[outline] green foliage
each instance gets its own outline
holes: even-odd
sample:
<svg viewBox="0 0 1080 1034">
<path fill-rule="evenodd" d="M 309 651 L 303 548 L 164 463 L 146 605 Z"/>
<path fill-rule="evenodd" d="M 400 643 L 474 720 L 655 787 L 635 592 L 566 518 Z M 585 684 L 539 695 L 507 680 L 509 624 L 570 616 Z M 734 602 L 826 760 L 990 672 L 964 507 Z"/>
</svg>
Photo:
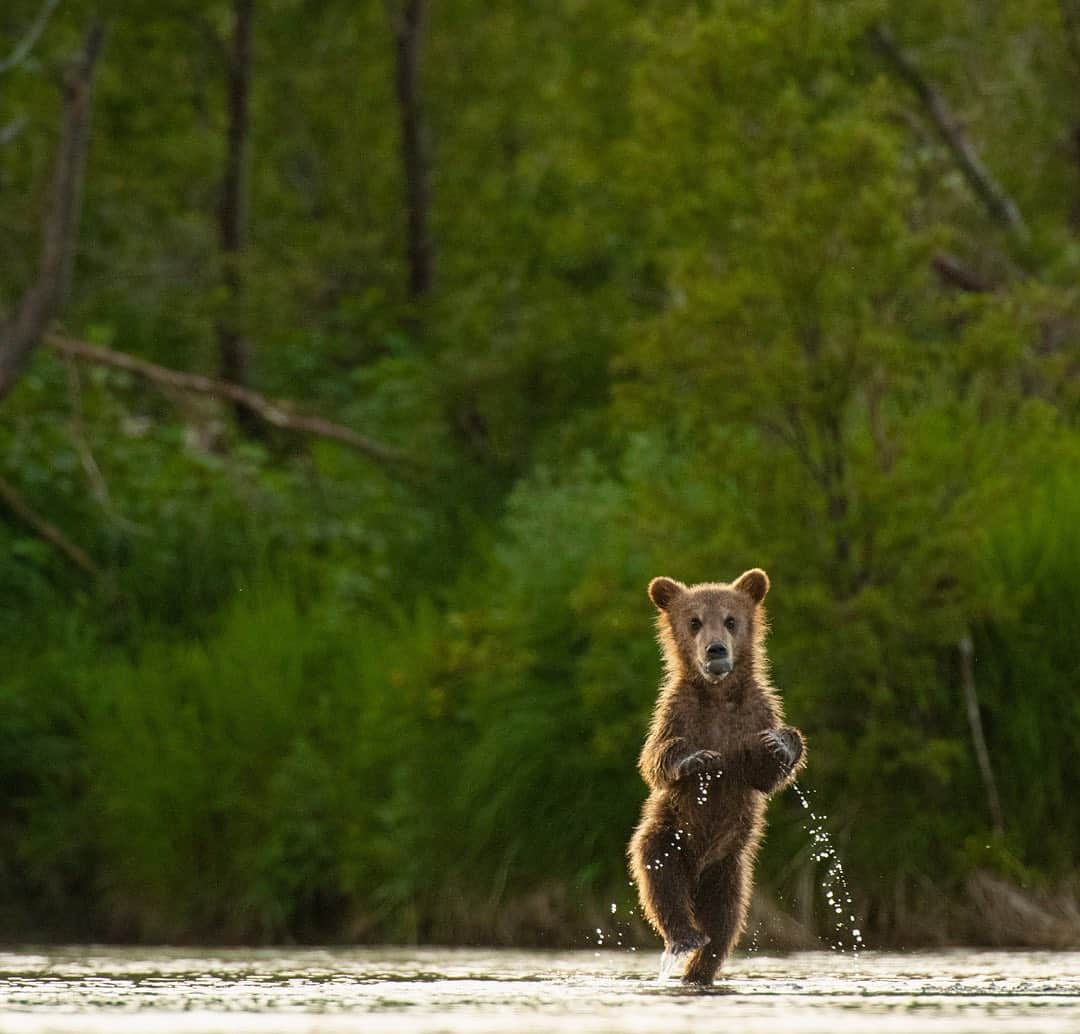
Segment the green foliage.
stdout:
<svg viewBox="0 0 1080 1034">
<path fill-rule="evenodd" d="M 327 765 L 326 748 L 339 743 L 344 727 L 337 714 L 342 680 L 336 666 L 346 659 L 332 652 L 298 607 L 283 598 L 252 601 L 248 592 L 232 606 L 218 634 L 210 641 L 157 646 L 131 662 L 95 667 L 81 674 L 80 691 L 86 714 L 87 769 L 90 774 L 88 806 L 104 858 L 101 890 L 118 931 L 163 939 L 213 929 L 227 936 L 279 936 L 318 918 L 334 880 L 341 787 Z"/>
<path fill-rule="evenodd" d="M 73 289 L 59 318 L 74 335 L 180 369 L 215 373 L 216 323 L 228 306 L 253 351 L 254 386 L 405 450 L 417 463 L 385 470 L 335 444 L 273 431 L 247 438 L 224 406 L 204 398 L 155 394 L 131 376 L 69 365 L 43 347 L 0 410 L 0 475 L 101 568 L 88 579 L 11 511 L 0 523 L 0 862 L 2 915 L 32 932 L 144 938 L 573 940 L 594 926 L 599 905 L 628 899 L 622 851 L 644 791 L 634 767 L 660 671 L 644 587 L 654 574 L 706 581 L 761 564 L 772 575 L 770 659 L 791 720 L 807 731 L 815 804 L 830 816 L 868 933 L 903 938 L 903 902 L 937 894 L 962 903 L 966 877 L 983 868 L 1037 889 L 1074 878 L 1080 831 L 1070 801 L 1079 719 L 1070 621 L 1080 607 L 1080 463 L 1075 129 L 1078 46 L 1052 0 L 1006 5 L 804 0 L 433 5 L 419 71 L 430 145 L 435 290 L 410 299 L 392 34 L 385 3 L 257 4 L 241 301 L 235 310 L 223 283 L 216 216 L 226 128 L 223 52 L 231 8 L 117 1 L 99 79 Z M 0 76 L 0 127 L 27 118 L 0 162 L 0 313 L 10 313 L 32 275 L 59 107 L 53 73 L 76 47 L 87 5 L 63 4 L 27 63 Z M 1003 230 L 983 208 L 909 85 L 897 80 L 867 34 L 883 20 L 949 106 L 988 171 L 1018 203 L 1029 234 Z M 813 869 L 796 802 L 778 800 L 760 866 L 761 884 L 790 903 Z M 1006 828 L 993 834 L 960 686 L 959 643 L 967 634 Z M 19 1 L 0 14 L 0 59 L 12 49 L 37 6 Z M 940 271 L 946 258 L 987 289 L 960 292 Z"/>
</svg>

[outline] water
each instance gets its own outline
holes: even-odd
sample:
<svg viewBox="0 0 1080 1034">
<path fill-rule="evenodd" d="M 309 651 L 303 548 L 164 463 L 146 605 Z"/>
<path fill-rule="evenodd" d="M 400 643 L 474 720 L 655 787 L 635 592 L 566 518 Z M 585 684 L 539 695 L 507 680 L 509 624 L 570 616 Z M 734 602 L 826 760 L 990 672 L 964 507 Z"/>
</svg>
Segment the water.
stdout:
<svg viewBox="0 0 1080 1034">
<path fill-rule="evenodd" d="M 834 939 L 830 943 L 830 948 L 843 952 L 849 947 L 856 954 L 863 946 L 862 935 L 857 923 L 852 900 L 842 865 L 825 825 L 826 817 L 811 810 L 810 797 L 812 793 L 794 781 L 791 785 L 810 821 L 804 827 L 810 836 L 813 847 L 813 861 L 826 864 L 823 880 L 820 885 L 824 895 L 826 905 L 832 917 Z"/>
<path fill-rule="evenodd" d="M 387 1034 L 492 1034 L 513 1031 L 579 1034 L 661 1031 L 665 1033 L 738 1030 L 747 1034 L 859 1034 L 863 1032 L 951 1034 L 1080 1030 L 1080 952 L 948 952 L 897 954 L 863 951 L 857 957 L 824 951 L 780 957 L 737 955 L 716 987 L 701 992 L 655 979 L 659 951 L 558 952 L 442 949 L 236 950 L 69 948 L 0 952 L 0 1030 L 6 1034 L 271 1034 Z"/>
</svg>

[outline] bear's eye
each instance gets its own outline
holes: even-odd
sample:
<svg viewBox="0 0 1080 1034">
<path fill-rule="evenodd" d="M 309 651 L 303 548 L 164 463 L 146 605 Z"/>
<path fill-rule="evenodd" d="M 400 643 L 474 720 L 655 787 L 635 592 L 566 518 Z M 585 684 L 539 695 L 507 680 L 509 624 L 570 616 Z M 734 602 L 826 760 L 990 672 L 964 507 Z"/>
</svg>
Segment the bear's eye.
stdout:
<svg viewBox="0 0 1080 1034">
<path fill-rule="evenodd" d="M 691 632 L 696 634 L 703 627 L 701 620 L 695 617 L 691 619 L 690 624 L 690 628 Z"/>
<path fill-rule="evenodd" d="M 734 617 L 729 616 L 724 623 L 726 628 L 730 631 L 734 632 L 736 628 L 736 621 Z"/>
</svg>

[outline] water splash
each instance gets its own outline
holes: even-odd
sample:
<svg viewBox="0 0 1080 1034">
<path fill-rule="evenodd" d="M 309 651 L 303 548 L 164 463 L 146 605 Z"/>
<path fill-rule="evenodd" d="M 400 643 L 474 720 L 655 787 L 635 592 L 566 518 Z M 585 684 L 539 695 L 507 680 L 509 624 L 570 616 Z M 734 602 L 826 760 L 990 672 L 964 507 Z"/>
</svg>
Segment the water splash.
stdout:
<svg viewBox="0 0 1080 1034">
<path fill-rule="evenodd" d="M 700 806 L 704 806 L 708 801 L 710 785 L 711 780 L 720 778 L 723 774 L 723 771 L 718 769 L 714 771 L 707 771 L 699 773 L 698 778 L 698 788 L 696 796 L 696 803 Z"/>
<path fill-rule="evenodd" d="M 685 954 L 677 954 L 665 949 L 661 956 L 660 965 L 658 975 L 658 980 L 663 981 L 670 979 L 681 962 L 685 960 Z"/>
<path fill-rule="evenodd" d="M 861 931 L 856 924 L 853 904 L 842 865 L 825 825 L 826 817 L 811 810 L 810 798 L 811 792 L 794 781 L 791 785 L 808 817 L 808 821 L 804 826 L 811 839 L 813 861 L 827 864 L 821 885 L 828 908 L 833 918 L 833 935 L 836 940 L 830 940 L 830 950 L 844 952 L 848 950 L 857 955 L 864 946 Z M 845 943 L 845 930 L 849 944 Z"/>
<path fill-rule="evenodd" d="M 595 928 L 594 940 L 597 947 L 602 947 L 625 949 L 624 938 L 631 936 L 633 924 L 634 909 L 630 907 L 627 911 L 627 919 L 623 920 L 618 918 L 613 919 L 614 931 L 610 932 L 599 926 Z M 609 908 L 612 916 L 616 916 L 619 908 L 615 902 L 611 902 Z M 636 951 L 635 946 L 630 946 L 630 951 Z"/>
<path fill-rule="evenodd" d="M 791 785 L 808 817 L 808 823 L 803 826 L 811 838 L 814 862 L 827 862 L 822 886 L 827 904 L 833 917 L 834 940 L 830 941 L 830 950 L 843 953 L 849 950 L 856 955 L 865 945 L 854 912 L 854 907 L 842 865 L 825 825 L 826 817 L 811 810 L 810 797 L 813 792 L 793 781 Z M 684 838 L 690 838 L 690 832 L 680 828 L 675 831 L 669 848 L 644 866 L 648 870 L 662 870 L 673 852 L 681 852 Z M 699 772 L 697 782 L 696 803 L 703 808 L 708 802 L 712 780 L 723 776 L 722 770 Z M 686 956 L 665 950 L 661 956 L 658 979 L 668 980 L 678 966 L 685 961 Z M 623 948 L 623 932 L 630 933 L 631 923 L 616 921 L 616 947 Z M 748 954 L 760 952 L 759 940 L 760 922 L 753 929 Z M 598 926 L 596 930 L 597 945 L 601 947 L 613 937 Z M 616 915 L 617 907 L 613 901 L 610 906 L 611 915 Z M 629 909 L 629 916 L 634 916 L 634 909 Z M 844 942 L 845 929 L 849 944 Z M 634 888 L 633 880 L 627 884 Z"/>
</svg>

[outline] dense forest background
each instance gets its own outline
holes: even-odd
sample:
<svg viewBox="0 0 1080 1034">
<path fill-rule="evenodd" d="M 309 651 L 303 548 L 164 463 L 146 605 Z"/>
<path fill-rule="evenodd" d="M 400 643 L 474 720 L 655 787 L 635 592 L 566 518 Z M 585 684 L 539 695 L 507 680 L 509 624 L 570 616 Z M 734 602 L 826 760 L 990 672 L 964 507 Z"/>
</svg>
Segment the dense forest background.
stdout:
<svg viewBox="0 0 1080 1034">
<path fill-rule="evenodd" d="M 6 936 L 195 940 L 342 939 L 583 944 L 632 904 L 622 852 L 645 791 L 634 768 L 661 670 L 645 587 L 651 575 L 725 580 L 756 564 L 770 571 L 773 675 L 812 749 L 805 781 L 835 838 L 868 943 L 1075 943 L 1078 937 L 1080 691 L 1080 10 L 1078 0 L 699 0 L 231 0 L 7 0 L 0 12 L 0 926 Z M 754 920 L 789 940 L 826 925 L 815 853 L 792 795 L 774 801 Z"/>
</svg>

